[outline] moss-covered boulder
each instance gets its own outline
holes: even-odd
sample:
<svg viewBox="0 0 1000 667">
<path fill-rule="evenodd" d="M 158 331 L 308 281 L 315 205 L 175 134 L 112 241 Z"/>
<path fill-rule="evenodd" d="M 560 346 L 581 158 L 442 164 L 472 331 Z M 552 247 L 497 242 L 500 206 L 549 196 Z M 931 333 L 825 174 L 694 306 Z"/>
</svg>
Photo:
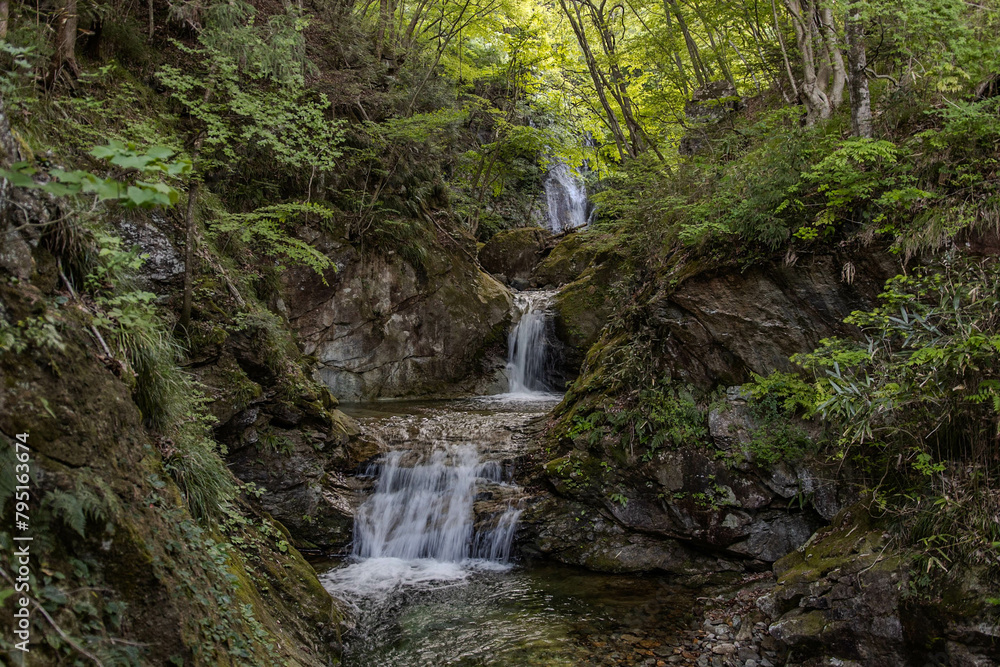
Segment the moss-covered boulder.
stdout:
<svg viewBox="0 0 1000 667">
<path fill-rule="evenodd" d="M 985 601 L 991 588 L 964 564 L 954 563 L 944 582 L 944 592 L 940 596 L 928 594 L 929 569 L 917 567 L 916 554 L 901 551 L 891 536 L 891 526 L 877 523 L 862 503 L 843 510 L 830 526 L 819 531 L 808 543 L 774 564 L 777 583 L 773 591 L 758 600 L 758 606 L 770 619 L 770 635 L 790 648 L 790 665 L 821 657 L 826 661 L 807 664 L 841 664 L 923 666 L 934 655 L 934 664 L 969 665 L 991 665 L 1000 659 L 1000 614 Z"/>
<path fill-rule="evenodd" d="M 609 297 L 609 270 L 590 269 L 579 279 L 571 283 L 558 292 L 553 301 L 554 327 L 555 334 L 564 347 L 564 360 L 567 368 L 579 369 L 586 357 L 588 351 L 598 340 L 602 330 L 613 310 Z"/>
<path fill-rule="evenodd" d="M 598 256 L 603 254 L 604 248 L 595 234 L 586 232 L 567 233 L 536 266 L 531 277 L 533 284 L 542 287 L 557 287 L 577 280 L 585 270 L 593 266 Z"/>
<path fill-rule="evenodd" d="M 495 276 L 502 277 L 509 283 L 516 281 L 529 282 L 533 271 L 546 252 L 551 237 L 550 233 L 539 228 L 529 227 L 502 231 L 492 237 L 479 252 L 479 261 L 483 268 Z"/>
</svg>

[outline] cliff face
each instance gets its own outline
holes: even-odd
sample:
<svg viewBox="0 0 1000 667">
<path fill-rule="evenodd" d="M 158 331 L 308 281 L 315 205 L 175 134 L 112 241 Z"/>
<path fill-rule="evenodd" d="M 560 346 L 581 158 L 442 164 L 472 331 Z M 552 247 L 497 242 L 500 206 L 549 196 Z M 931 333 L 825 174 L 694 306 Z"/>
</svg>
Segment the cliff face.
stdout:
<svg viewBox="0 0 1000 667">
<path fill-rule="evenodd" d="M 855 336 L 855 330 L 842 322 L 852 311 L 872 305 L 887 279 L 899 272 L 899 264 L 876 250 L 869 253 L 857 251 L 852 253 L 821 255 L 801 259 L 792 266 L 777 262 L 753 267 L 746 270 L 705 270 L 683 281 L 677 287 L 663 286 L 652 295 L 642 309 L 647 325 L 663 343 L 660 352 L 665 371 L 673 377 L 706 389 L 722 384 L 732 385 L 747 381 L 749 371 L 764 375 L 774 370 L 791 371 L 790 355 L 814 350 L 820 339 L 836 335 Z"/>
<path fill-rule="evenodd" d="M 236 498 L 226 521 L 211 528 L 193 519 L 168 469 L 177 463 L 170 444 L 149 431 L 115 360 L 103 354 L 89 327 L 84 305 L 55 290 L 42 269 L 53 261 L 44 249 L 32 248 L 35 270 L 25 282 L 5 274 L 0 293 L 3 316 L 10 322 L 44 321 L 52 325 L 47 338 L 31 337 L 27 349 L 0 353 L 0 430 L 5 474 L 13 469 L 13 439 L 17 433 L 28 433 L 32 467 L 31 504 L 33 593 L 53 621 L 34 609 L 30 665 L 55 665 L 73 641 L 107 663 L 130 655 L 146 664 L 271 664 L 326 665 L 338 661 L 341 613 L 320 584 L 312 569 L 289 543 L 283 526 Z M 6 628 L 13 626 L 9 604 L 0 616 Z M 12 490 L 4 479 L 0 489 L 5 500 Z"/>
<path fill-rule="evenodd" d="M 353 401 L 395 397 L 501 391 L 505 386 L 497 371 L 502 368 L 511 314 L 511 295 L 499 282 L 479 269 L 462 250 L 432 242 L 421 243 L 418 261 L 407 261 L 396 252 L 364 254 L 344 241 L 325 236 L 313 242 L 335 261 L 337 272 L 327 272 L 325 285 L 319 277 L 302 270 L 291 270 L 284 276 L 286 313 L 306 354 L 319 360 L 318 376 L 340 400 Z"/>
<path fill-rule="evenodd" d="M 223 459 L 226 436 L 239 447 L 252 444 L 248 426 L 271 429 L 309 426 L 321 442 L 342 445 L 350 436 L 349 425 L 305 378 L 279 328 L 235 325 L 223 296 L 237 288 L 210 277 L 220 260 L 208 250 L 202 258 L 199 301 L 188 335 L 188 371 L 179 370 L 179 349 L 167 326 L 170 298 L 176 294 L 183 265 L 173 243 L 177 230 L 165 215 L 108 216 L 100 221 L 83 221 L 68 203 L 4 182 L 0 195 L 0 480 L 2 570 L 10 573 L 12 545 L 15 437 L 27 433 L 31 467 L 30 500 L 32 630 L 27 665 L 53 665 L 82 656 L 104 664 L 330 665 L 339 663 L 342 613 L 293 544 L 293 536 L 264 509 L 281 507 L 266 487 L 248 488 L 232 476 Z M 132 265 L 139 254 L 114 244 L 95 249 L 99 234 L 116 233 L 148 256 L 139 271 L 125 281 L 156 294 L 123 287 L 114 294 L 111 273 L 106 273 L 94 293 L 81 294 L 85 276 L 97 271 L 105 254 Z M 4 118 L 0 114 L 0 164 L 9 165 L 19 152 Z M 3 605 L 0 622 L 13 628 L 12 604 Z M 219 431 L 212 432 L 203 404 L 211 406 Z M 262 420 L 243 419 L 247 408 L 267 414 Z M 7 632 L 0 640 L 4 653 L 13 655 Z M 269 363 L 254 365 L 264 351 Z"/>
</svg>

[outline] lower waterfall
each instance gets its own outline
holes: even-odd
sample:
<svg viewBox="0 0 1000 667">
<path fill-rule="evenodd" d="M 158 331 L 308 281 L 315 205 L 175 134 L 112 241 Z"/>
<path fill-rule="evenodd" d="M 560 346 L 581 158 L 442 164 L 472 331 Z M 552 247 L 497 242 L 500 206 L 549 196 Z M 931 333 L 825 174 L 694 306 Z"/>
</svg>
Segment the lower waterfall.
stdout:
<svg viewBox="0 0 1000 667">
<path fill-rule="evenodd" d="M 379 475 L 373 493 L 360 507 L 355 518 L 354 555 L 359 558 L 397 558 L 405 560 L 430 559 L 443 562 L 461 563 L 474 558 L 503 564 L 508 558 L 519 509 L 511 507 L 477 529 L 475 523 L 474 502 L 479 486 L 484 483 L 501 484 L 501 466 L 493 461 L 483 462 L 474 445 L 446 446 L 422 454 L 400 450 L 389 452 L 381 463 L 376 465 Z"/>
</svg>

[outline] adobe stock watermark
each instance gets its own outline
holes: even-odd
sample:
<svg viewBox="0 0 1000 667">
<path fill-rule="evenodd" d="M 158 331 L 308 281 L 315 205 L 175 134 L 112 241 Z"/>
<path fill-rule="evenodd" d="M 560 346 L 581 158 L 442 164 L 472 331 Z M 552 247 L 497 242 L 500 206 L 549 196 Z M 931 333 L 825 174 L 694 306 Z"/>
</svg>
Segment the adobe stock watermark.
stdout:
<svg viewBox="0 0 1000 667">
<path fill-rule="evenodd" d="M 28 445 L 28 433 L 16 434 L 14 445 L 15 464 L 14 469 L 15 488 L 14 493 L 14 520 L 12 528 L 13 554 L 10 560 L 13 580 L 6 583 L 13 584 L 14 620 L 13 629 L 15 656 L 19 651 L 22 655 L 30 651 L 29 644 L 31 637 L 31 543 L 33 539 L 31 532 L 30 505 L 31 493 L 30 476 L 31 451 Z"/>
</svg>

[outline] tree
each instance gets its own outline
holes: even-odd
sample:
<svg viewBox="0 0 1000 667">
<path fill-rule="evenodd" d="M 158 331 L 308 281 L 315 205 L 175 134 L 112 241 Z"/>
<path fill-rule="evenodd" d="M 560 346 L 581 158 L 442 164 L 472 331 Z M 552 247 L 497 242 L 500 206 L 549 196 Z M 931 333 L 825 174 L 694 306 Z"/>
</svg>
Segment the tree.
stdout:
<svg viewBox="0 0 1000 667">
<path fill-rule="evenodd" d="M 849 49 L 850 81 L 852 132 L 854 136 L 868 138 L 872 137 L 872 121 L 871 102 L 868 81 L 864 26 L 862 20 L 861 1 L 853 0 L 849 6 L 846 32 Z"/>
<path fill-rule="evenodd" d="M 189 118 L 188 131 L 194 168 L 188 184 L 188 200 L 185 215 L 186 238 L 184 288 L 180 324 L 186 327 L 191 314 L 198 228 L 196 218 L 197 199 L 205 174 L 216 170 L 236 171 L 247 157 L 247 152 L 238 148 L 248 146 L 264 153 L 275 166 L 331 172 L 335 167 L 343 134 L 341 124 L 327 117 L 329 103 L 325 96 L 312 94 L 304 88 L 301 43 L 302 23 L 271 20 L 272 35 L 267 39 L 254 28 L 254 8 L 243 3 L 225 3 L 217 17 L 200 36 L 201 48 L 190 48 L 177 43 L 177 47 L 202 64 L 185 72 L 167 64 L 156 74 L 174 100 L 182 106 Z M 277 216 L 258 216 L 255 221 L 274 221 Z M 283 222 L 288 216 L 287 211 L 280 218 Z"/>
<path fill-rule="evenodd" d="M 831 113 L 843 102 L 843 93 L 846 81 L 846 71 L 837 36 L 832 9 L 826 0 L 784 0 L 794 29 L 801 60 L 803 75 L 799 88 L 801 100 L 807 111 L 806 120 L 809 125 L 820 119 L 830 118 Z"/>
<path fill-rule="evenodd" d="M 64 0 L 55 14 L 55 40 L 49 75 L 49 84 L 53 84 L 60 78 L 68 76 L 70 79 L 74 79 L 81 73 L 75 54 L 78 26 L 78 7 L 77 0 Z"/>
</svg>

